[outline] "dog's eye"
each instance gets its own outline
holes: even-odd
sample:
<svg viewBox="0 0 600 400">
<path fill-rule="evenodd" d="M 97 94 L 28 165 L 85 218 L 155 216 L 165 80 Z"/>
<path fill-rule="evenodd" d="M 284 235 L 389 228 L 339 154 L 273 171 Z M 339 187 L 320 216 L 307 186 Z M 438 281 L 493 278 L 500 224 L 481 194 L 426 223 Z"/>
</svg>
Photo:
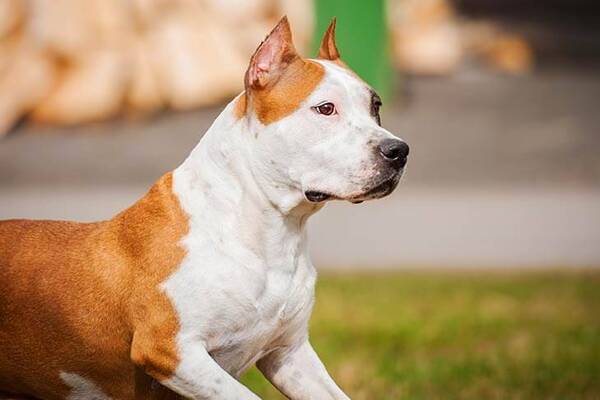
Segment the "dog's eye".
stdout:
<svg viewBox="0 0 600 400">
<path fill-rule="evenodd" d="M 380 99 L 374 99 L 373 106 L 375 114 L 380 112 L 380 108 L 382 107 L 382 103 Z"/>
<path fill-rule="evenodd" d="M 372 116 L 376 119 L 377 124 L 381 126 L 380 109 L 382 105 L 382 102 L 380 98 L 376 93 L 372 91 L 371 94 L 371 105 L 370 110 L 371 116 Z"/>
<path fill-rule="evenodd" d="M 315 111 L 319 113 L 320 114 L 328 116 L 332 115 L 335 111 L 335 107 L 333 103 L 327 102 L 314 107 L 313 107 Z"/>
</svg>

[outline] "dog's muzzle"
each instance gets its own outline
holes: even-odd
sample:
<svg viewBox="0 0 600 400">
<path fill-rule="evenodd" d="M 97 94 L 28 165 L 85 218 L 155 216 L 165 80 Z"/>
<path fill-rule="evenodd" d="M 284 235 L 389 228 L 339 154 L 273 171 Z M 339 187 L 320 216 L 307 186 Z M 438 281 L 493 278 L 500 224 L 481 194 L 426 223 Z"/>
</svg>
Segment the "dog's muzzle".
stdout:
<svg viewBox="0 0 600 400">
<path fill-rule="evenodd" d="M 307 200 L 311 202 L 316 203 L 334 199 L 342 199 L 347 200 L 353 203 L 361 203 L 366 200 L 374 199 L 384 197 L 391 193 L 397 186 L 402 175 L 402 170 L 406 165 L 410 148 L 406 142 L 396 139 L 384 139 L 375 149 L 376 164 L 381 172 L 376 180 L 371 182 L 364 187 L 363 191 L 355 195 L 344 197 L 330 193 L 314 190 L 307 190 L 304 194 Z"/>
</svg>

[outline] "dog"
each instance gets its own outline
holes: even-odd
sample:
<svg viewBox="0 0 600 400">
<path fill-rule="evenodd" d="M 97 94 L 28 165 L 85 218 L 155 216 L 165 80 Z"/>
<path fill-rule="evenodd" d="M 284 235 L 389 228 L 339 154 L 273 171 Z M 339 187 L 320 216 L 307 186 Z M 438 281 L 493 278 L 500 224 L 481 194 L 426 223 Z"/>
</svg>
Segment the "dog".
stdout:
<svg viewBox="0 0 600 400">
<path fill-rule="evenodd" d="M 288 19 L 284 17 L 254 52 L 244 78 L 245 90 L 226 107 L 181 166 L 160 178 L 142 199 L 110 220 L 93 223 L 57 221 L 11 220 L 0 222 L 0 391 L 25 398 L 84 400 L 175 399 L 259 399 L 236 379 L 253 364 L 290 400 L 349 399 L 329 375 L 308 340 L 308 323 L 313 305 L 316 273 L 307 253 L 306 220 L 330 200 L 345 200 L 356 203 L 385 196 L 396 188 L 407 162 L 409 146 L 381 127 L 379 113 L 381 101 L 377 94 L 342 62 L 335 41 L 335 18 L 324 35 L 317 59 L 304 59 L 295 51 Z"/>
</svg>

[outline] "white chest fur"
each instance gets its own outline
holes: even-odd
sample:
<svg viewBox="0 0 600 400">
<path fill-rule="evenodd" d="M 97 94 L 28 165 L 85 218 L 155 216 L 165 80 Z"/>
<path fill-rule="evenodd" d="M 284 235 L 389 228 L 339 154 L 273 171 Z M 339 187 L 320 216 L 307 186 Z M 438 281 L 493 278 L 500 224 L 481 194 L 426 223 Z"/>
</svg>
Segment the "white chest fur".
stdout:
<svg viewBox="0 0 600 400">
<path fill-rule="evenodd" d="M 231 258 L 221 252 L 228 249 L 209 249 L 196 242 L 203 242 L 192 233 L 185 241 L 189 251 L 181 267 L 162 286 L 175 305 L 180 322 L 179 342 L 181 351 L 185 351 L 186 343 L 200 341 L 221 367 L 235 376 L 239 375 L 262 355 L 295 335 L 304 334 L 313 303 L 315 272 L 310 263 L 300 262 L 293 271 L 280 271 L 255 264 L 250 259 L 245 262 Z"/>
<path fill-rule="evenodd" d="M 205 138 L 204 147 L 198 147 L 186 162 L 174 172 L 174 191 L 189 219 L 189 231 L 181 244 L 187 251 L 181 266 L 161 286 L 172 301 L 178 314 L 180 329 L 177 340 L 181 353 L 193 343 L 201 343 L 223 369 L 236 377 L 263 355 L 274 348 L 307 334 L 307 325 L 314 300 L 314 287 L 316 272 L 309 259 L 304 230 L 307 213 L 284 216 L 261 198 L 243 171 L 237 173 L 210 162 L 210 153 L 215 151 L 214 145 L 208 152 L 210 138 Z"/>
</svg>

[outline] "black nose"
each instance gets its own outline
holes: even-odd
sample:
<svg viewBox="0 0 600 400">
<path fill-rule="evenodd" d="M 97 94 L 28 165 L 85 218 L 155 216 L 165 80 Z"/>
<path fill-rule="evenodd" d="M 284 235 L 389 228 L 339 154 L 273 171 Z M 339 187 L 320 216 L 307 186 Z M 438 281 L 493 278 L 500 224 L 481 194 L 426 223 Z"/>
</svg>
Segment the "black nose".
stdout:
<svg viewBox="0 0 600 400">
<path fill-rule="evenodd" d="M 394 139 L 384 139 L 379 145 L 379 150 L 382 156 L 386 159 L 390 161 L 398 161 L 402 163 L 402 167 L 406 163 L 406 159 L 409 153 L 409 148 L 408 144 L 400 140 Z"/>
</svg>

